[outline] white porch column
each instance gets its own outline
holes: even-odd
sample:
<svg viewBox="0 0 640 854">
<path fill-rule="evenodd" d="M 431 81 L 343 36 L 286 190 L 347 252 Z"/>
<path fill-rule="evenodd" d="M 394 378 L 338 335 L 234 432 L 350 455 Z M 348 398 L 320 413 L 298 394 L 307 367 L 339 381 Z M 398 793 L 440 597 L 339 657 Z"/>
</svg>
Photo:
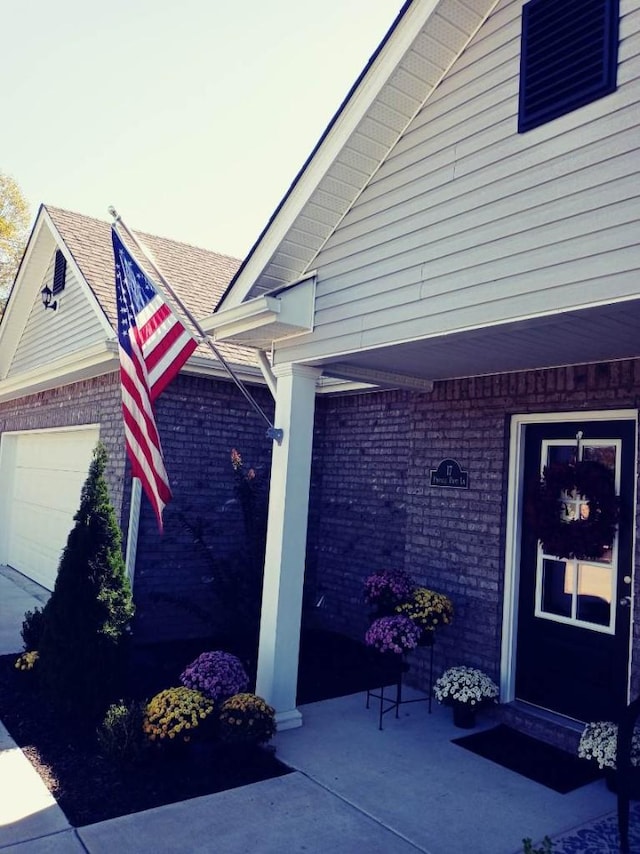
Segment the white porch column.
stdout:
<svg viewBox="0 0 640 854">
<path fill-rule="evenodd" d="M 258 660 L 256 692 L 275 708 L 277 725 L 280 731 L 302 725 L 302 716 L 296 708 L 296 697 L 306 542 L 316 380 L 322 371 L 316 369 L 288 364 L 274 367 L 277 385 L 274 425 L 284 431 L 283 443 L 273 448 Z"/>
</svg>

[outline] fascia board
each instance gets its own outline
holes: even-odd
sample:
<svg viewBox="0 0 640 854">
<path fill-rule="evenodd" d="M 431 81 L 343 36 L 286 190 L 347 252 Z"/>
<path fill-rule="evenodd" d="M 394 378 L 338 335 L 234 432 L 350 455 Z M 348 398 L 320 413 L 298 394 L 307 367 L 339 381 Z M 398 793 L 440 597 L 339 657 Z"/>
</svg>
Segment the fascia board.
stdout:
<svg viewBox="0 0 640 854">
<path fill-rule="evenodd" d="M 114 342 L 105 341 L 80 353 L 70 354 L 54 363 L 36 368 L 0 382 L 0 402 L 16 399 L 42 391 L 48 390 L 119 370 L 117 347 Z"/>
<path fill-rule="evenodd" d="M 83 289 L 99 320 L 107 340 L 115 340 L 116 335 L 98 301 L 44 206 L 42 206 L 38 214 L 7 304 L 5 314 L 0 325 L 0 381 L 6 377 L 35 301 L 38 300 L 44 277 L 54 251 L 59 248 L 63 253 L 69 266 L 74 272 L 78 285 Z"/>
<path fill-rule="evenodd" d="M 117 342 L 109 341 L 90 348 L 79 354 L 72 354 L 65 358 L 45 367 L 40 367 L 0 382 L 0 403 L 71 384 L 82 380 L 120 371 Z M 206 357 L 192 356 L 180 372 L 189 375 L 208 377 L 232 381 L 225 369 L 218 361 Z M 265 385 L 265 381 L 260 369 L 246 366 L 233 365 L 235 373 L 241 380 L 255 384 Z"/>
<path fill-rule="evenodd" d="M 22 258 L 17 275 L 10 292 L 4 315 L 0 324 L 0 380 L 6 377 L 12 362 L 21 337 L 23 333 L 38 290 L 33 283 L 42 281 L 55 246 L 53 236 L 44 226 L 43 207 L 38 214 Z"/>
<path fill-rule="evenodd" d="M 263 349 L 273 342 L 312 331 L 315 303 L 316 278 L 313 274 L 296 283 L 280 289 L 276 292 L 257 297 L 230 308 L 216 311 L 202 323 L 204 331 L 213 332 L 215 340 L 230 340 Z"/>
</svg>

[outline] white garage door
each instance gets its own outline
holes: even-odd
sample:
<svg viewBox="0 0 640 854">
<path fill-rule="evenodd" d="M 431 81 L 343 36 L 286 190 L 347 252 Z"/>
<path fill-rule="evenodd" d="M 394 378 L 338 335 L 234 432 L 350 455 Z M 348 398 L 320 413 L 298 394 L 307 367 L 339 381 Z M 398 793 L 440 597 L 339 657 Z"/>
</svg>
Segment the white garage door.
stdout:
<svg viewBox="0 0 640 854">
<path fill-rule="evenodd" d="M 79 506 L 80 493 L 87 476 L 93 452 L 99 436 L 97 424 L 87 428 L 58 431 L 36 431 L 3 435 L 0 447 L 0 563 L 8 564 L 49 589 L 53 589 L 61 554 L 74 523 L 73 518 Z"/>
</svg>

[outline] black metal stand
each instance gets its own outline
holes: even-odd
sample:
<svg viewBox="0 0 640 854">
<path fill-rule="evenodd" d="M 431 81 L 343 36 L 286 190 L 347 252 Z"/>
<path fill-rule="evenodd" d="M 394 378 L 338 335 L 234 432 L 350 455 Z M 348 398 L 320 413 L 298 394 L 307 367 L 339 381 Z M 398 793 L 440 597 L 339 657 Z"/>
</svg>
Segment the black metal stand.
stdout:
<svg viewBox="0 0 640 854">
<path fill-rule="evenodd" d="M 379 692 L 367 688 L 366 697 L 366 708 L 370 709 L 370 698 L 379 700 L 379 730 L 383 729 L 382 725 L 383 715 L 395 710 L 395 717 L 399 719 L 399 710 L 401 705 L 420 702 L 428 702 L 428 713 L 431 714 L 432 710 L 433 667 L 434 649 L 432 643 L 430 647 L 429 669 L 428 696 L 414 699 L 402 699 L 402 684 L 403 674 L 406 670 L 404 656 L 398 656 L 398 664 L 397 681 L 390 686 L 380 685 Z M 385 687 L 395 689 L 395 699 L 392 694 L 385 696 Z"/>
</svg>

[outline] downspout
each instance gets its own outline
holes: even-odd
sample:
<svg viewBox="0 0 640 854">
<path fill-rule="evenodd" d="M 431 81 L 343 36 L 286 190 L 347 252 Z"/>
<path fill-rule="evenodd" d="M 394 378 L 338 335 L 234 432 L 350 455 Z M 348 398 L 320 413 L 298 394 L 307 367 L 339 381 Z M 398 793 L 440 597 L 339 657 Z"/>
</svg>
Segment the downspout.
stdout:
<svg viewBox="0 0 640 854">
<path fill-rule="evenodd" d="M 257 355 L 261 371 L 274 400 L 276 397 L 277 381 L 265 352 L 261 350 L 257 350 Z"/>
</svg>

